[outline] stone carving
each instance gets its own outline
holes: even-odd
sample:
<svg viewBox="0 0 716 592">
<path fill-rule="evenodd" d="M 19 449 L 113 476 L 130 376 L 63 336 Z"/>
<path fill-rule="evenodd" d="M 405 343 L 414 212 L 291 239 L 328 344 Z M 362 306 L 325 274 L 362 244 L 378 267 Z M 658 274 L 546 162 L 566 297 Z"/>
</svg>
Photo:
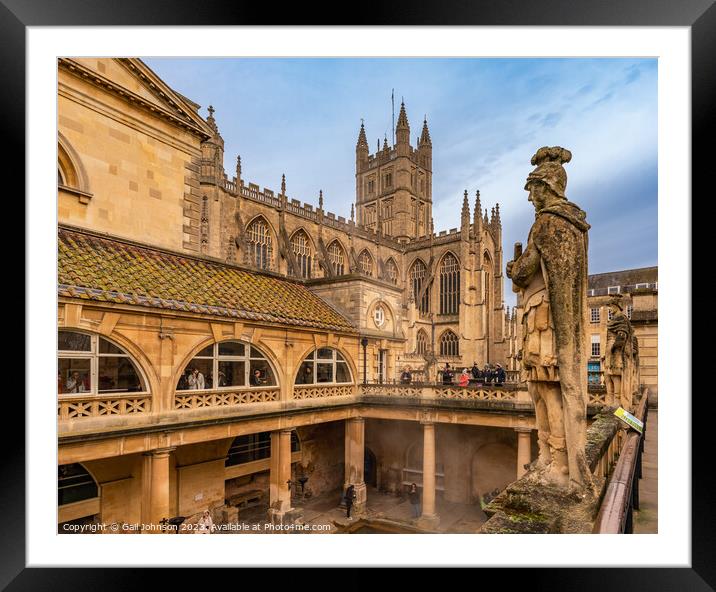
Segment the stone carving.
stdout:
<svg viewBox="0 0 716 592">
<path fill-rule="evenodd" d="M 527 246 L 523 254 L 518 243 L 515 249 L 515 259 L 507 264 L 507 273 L 520 294 L 523 307 L 522 379 L 527 381 L 530 395 L 534 402 L 539 444 L 538 473 L 559 486 L 580 491 L 591 484 L 591 474 L 585 458 L 586 410 L 588 399 L 585 333 L 586 321 L 587 263 L 588 225 L 585 212 L 565 197 L 567 176 L 562 164 L 571 161 L 571 153 L 562 147 L 541 147 L 530 162 L 537 167 L 529 174 L 525 187 L 536 212 L 535 221 L 530 231 Z"/>
<path fill-rule="evenodd" d="M 622 295 L 613 295 L 608 304 L 611 316 L 607 324 L 607 339 L 605 351 L 603 358 L 604 362 L 606 393 L 606 405 L 619 405 L 629 411 L 633 411 L 633 394 L 638 388 L 638 343 L 630 321 L 623 310 Z"/>
</svg>

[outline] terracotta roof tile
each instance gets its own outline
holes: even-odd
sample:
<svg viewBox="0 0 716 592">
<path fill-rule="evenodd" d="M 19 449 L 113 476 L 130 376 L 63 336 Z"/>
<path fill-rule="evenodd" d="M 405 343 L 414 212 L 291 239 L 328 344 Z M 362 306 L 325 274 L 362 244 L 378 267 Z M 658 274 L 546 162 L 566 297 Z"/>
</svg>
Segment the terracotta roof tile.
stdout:
<svg viewBox="0 0 716 592">
<path fill-rule="evenodd" d="M 211 261 L 193 258 L 148 247 L 60 227 L 58 234 L 58 295 L 106 302 L 133 303 L 137 305 L 317 328 L 322 329 L 355 332 L 353 324 L 301 284 Z"/>
</svg>

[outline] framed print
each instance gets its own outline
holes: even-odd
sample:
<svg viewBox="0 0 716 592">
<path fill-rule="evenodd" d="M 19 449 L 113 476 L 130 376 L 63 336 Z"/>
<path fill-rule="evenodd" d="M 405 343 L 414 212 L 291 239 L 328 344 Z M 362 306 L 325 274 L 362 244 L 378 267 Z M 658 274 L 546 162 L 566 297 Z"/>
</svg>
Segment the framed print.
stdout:
<svg viewBox="0 0 716 592">
<path fill-rule="evenodd" d="M 694 454 L 702 449 L 707 415 L 691 397 L 689 239 L 692 183 L 702 179 L 705 150 L 690 150 L 689 135 L 707 137 L 700 119 L 712 110 L 714 9 L 708 1 L 683 4 L 679 11 L 627 1 L 615 7 L 504 4 L 476 9 L 430 5 L 406 13 L 385 7 L 365 26 L 267 26 L 256 6 L 239 16 L 210 5 L 146 8 L 4 2 L 2 25 L 7 45 L 7 133 L 23 146 L 27 184 L 26 447 L 8 446 L 8 466 L 26 466 L 26 487 L 8 484 L 3 583 L 12 587 L 108 585 L 102 571 L 67 567 L 521 567 L 509 576 L 558 588 L 710 589 L 716 579 L 710 561 L 712 509 Z M 112 570 L 112 581 L 124 588 L 134 570 Z M 46 402 L 50 388 L 57 388 L 57 413 Z"/>
</svg>

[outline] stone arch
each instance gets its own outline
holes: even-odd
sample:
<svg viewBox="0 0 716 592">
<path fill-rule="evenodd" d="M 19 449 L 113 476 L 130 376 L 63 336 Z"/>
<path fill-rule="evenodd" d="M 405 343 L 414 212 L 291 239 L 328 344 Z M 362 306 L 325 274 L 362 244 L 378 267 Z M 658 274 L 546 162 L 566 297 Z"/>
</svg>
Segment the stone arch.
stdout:
<svg viewBox="0 0 716 592">
<path fill-rule="evenodd" d="M 58 131 L 58 174 L 62 177 L 63 185 L 69 188 L 78 190 L 91 196 L 89 177 L 79 155 L 64 135 Z"/>
<path fill-rule="evenodd" d="M 294 363 L 290 371 L 290 375 L 286 375 L 286 379 L 290 389 L 296 385 L 296 378 L 303 362 L 308 355 L 313 351 L 322 348 L 327 348 L 334 349 L 342 355 L 347 364 L 351 374 L 352 382 L 347 384 L 357 384 L 359 375 L 356 363 L 352 356 L 346 349 L 334 344 L 318 344 L 312 343 L 301 349 L 299 354 L 294 359 Z"/>
<path fill-rule="evenodd" d="M 369 318 L 373 318 L 373 314 L 375 309 L 380 304 L 385 310 L 390 319 L 389 319 L 392 324 L 394 330 L 397 326 L 397 321 L 395 313 L 392 306 L 387 302 L 379 297 L 377 297 L 368 304 L 367 309 L 367 314 Z"/>
<path fill-rule="evenodd" d="M 385 280 L 390 282 L 396 285 L 400 282 L 400 268 L 394 258 L 391 256 L 386 260 L 385 265 Z"/>
<path fill-rule="evenodd" d="M 476 449 L 471 459 L 470 468 L 471 475 L 470 484 L 470 493 L 471 501 L 478 502 L 480 496 L 491 492 L 495 489 L 501 490 L 516 479 L 516 450 L 514 446 L 502 441 L 484 443 Z"/>
</svg>

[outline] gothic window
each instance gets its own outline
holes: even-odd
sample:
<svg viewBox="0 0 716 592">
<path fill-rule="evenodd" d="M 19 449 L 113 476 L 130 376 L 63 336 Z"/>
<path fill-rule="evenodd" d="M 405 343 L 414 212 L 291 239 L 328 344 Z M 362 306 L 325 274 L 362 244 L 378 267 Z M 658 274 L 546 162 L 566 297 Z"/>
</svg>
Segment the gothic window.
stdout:
<svg viewBox="0 0 716 592">
<path fill-rule="evenodd" d="M 365 207 L 365 226 L 369 228 L 374 228 L 376 221 L 376 210 L 375 205 Z"/>
<path fill-rule="evenodd" d="M 428 344 L 428 339 L 426 334 L 424 330 L 420 329 L 417 334 L 416 339 L 416 353 L 422 355 L 427 354 Z"/>
<path fill-rule="evenodd" d="M 391 188 L 392 186 L 392 173 L 387 173 L 384 177 L 384 188 Z"/>
<path fill-rule="evenodd" d="M 199 352 L 186 367 L 177 384 L 177 390 L 199 390 L 244 387 L 245 386 L 276 386 L 275 374 L 264 354 L 254 346 L 246 343 L 235 341 L 227 341 L 209 345 Z"/>
<path fill-rule="evenodd" d="M 391 257 L 386 263 L 385 269 L 386 271 L 386 277 L 391 283 L 396 284 L 398 283 L 398 269 L 397 265 Z"/>
<path fill-rule="evenodd" d="M 73 331 L 62 330 L 58 331 L 58 395 L 72 395 L 80 393 L 91 395 L 108 393 L 147 392 L 146 382 L 135 364 L 126 352 L 101 336 Z"/>
<path fill-rule="evenodd" d="M 344 251 L 337 240 L 334 240 L 327 249 L 330 261 L 333 266 L 334 272 L 338 275 L 345 275 L 345 255 Z"/>
<path fill-rule="evenodd" d="M 460 296 L 460 267 L 457 259 L 452 253 L 448 253 L 443 259 L 440 268 L 440 314 L 447 315 L 453 315 L 458 313 Z"/>
<path fill-rule="evenodd" d="M 427 267 L 419 258 L 413 265 L 409 273 L 411 296 L 416 302 L 416 306 L 421 314 L 428 314 L 430 309 L 430 291 L 426 290 L 418 303 L 418 299 L 427 277 Z"/>
<path fill-rule="evenodd" d="M 364 275 L 371 277 L 373 276 L 373 260 L 370 254 L 367 250 L 363 250 L 359 257 L 359 264 L 360 272 Z"/>
<path fill-rule="evenodd" d="M 442 335 L 440 339 L 440 356 L 459 356 L 459 340 L 456 334 L 450 330 L 446 330 Z"/>
<path fill-rule="evenodd" d="M 250 263 L 260 269 L 267 270 L 271 268 L 273 249 L 271 234 L 268 223 L 262 218 L 257 218 L 247 228 L 249 259 Z"/>
<path fill-rule="evenodd" d="M 346 361 L 342 354 L 336 350 L 331 348 L 320 348 L 308 354 L 302 363 L 297 374 L 295 384 L 349 383 L 353 381 Z"/>
<path fill-rule="evenodd" d="M 300 276 L 304 278 L 311 278 L 312 253 L 310 240 L 304 231 L 300 230 L 294 234 L 291 240 L 291 246 L 297 262 Z"/>
</svg>

